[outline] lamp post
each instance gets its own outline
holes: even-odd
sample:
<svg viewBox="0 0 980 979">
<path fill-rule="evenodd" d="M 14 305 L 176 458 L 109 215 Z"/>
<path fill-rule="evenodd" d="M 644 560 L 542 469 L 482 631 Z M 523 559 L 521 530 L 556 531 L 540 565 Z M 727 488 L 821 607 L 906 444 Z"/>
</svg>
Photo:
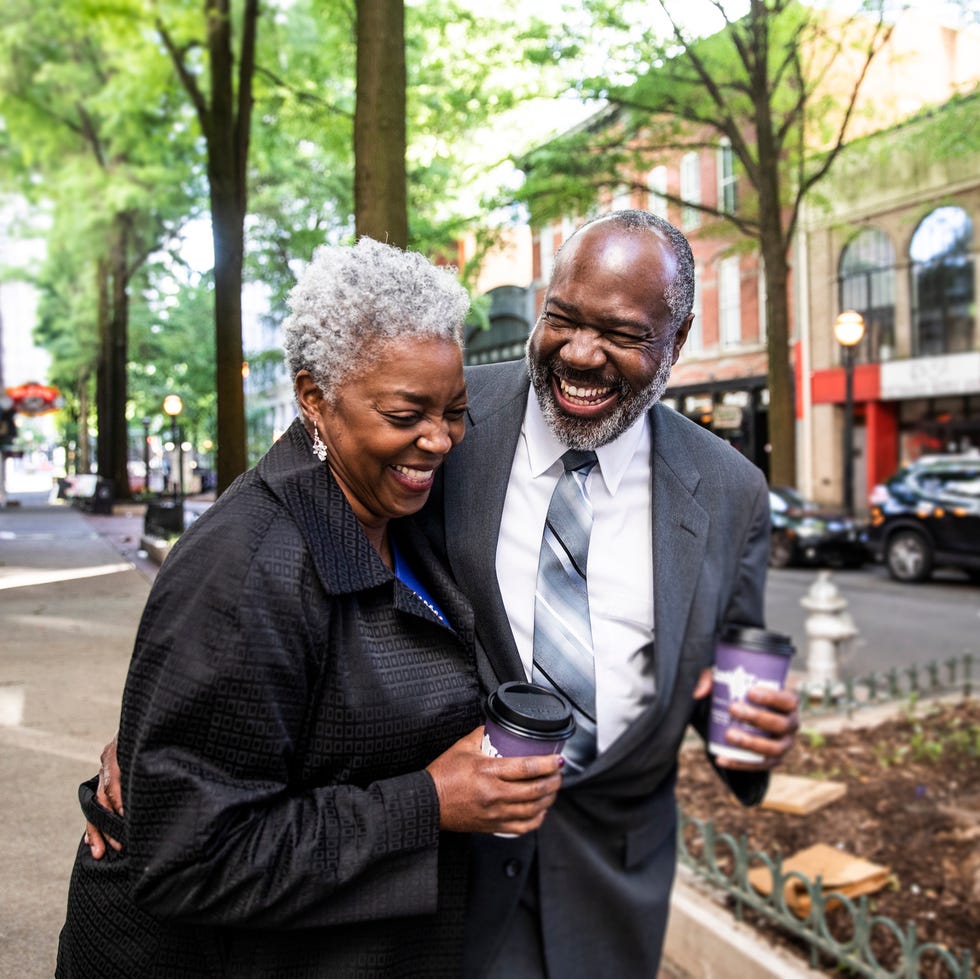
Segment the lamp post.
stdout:
<svg viewBox="0 0 980 979">
<path fill-rule="evenodd" d="M 183 454 L 180 444 L 180 434 L 177 419 L 182 409 L 182 402 L 179 396 L 175 394 L 170 394 L 165 397 L 163 404 L 164 412 L 171 417 L 171 437 L 177 457 L 178 473 L 178 479 L 173 482 L 175 499 L 183 500 L 184 491 L 183 480 Z"/>
<path fill-rule="evenodd" d="M 152 418 L 144 416 L 141 420 L 143 431 L 143 452 L 144 474 L 144 492 L 147 496 L 149 492 L 150 457 L 149 438 L 149 430 Z"/>
<path fill-rule="evenodd" d="M 843 352 L 845 375 L 845 418 L 843 438 L 843 504 L 849 514 L 854 514 L 853 456 L 854 401 L 853 386 L 854 349 L 864 336 L 865 326 L 863 317 L 855 310 L 847 310 L 838 315 L 834 324 L 834 335 Z"/>
</svg>

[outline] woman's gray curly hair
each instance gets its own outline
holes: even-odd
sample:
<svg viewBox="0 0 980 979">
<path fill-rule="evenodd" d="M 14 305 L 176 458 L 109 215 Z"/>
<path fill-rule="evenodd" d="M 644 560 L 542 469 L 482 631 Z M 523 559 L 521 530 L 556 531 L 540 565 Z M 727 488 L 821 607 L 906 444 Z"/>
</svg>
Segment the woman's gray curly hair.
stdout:
<svg viewBox="0 0 980 979">
<path fill-rule="evenodd" d="M 285 357 L 291 378 L 307 369 L 329 404 L 334 404 L 341 385 L 355 371 L 370 365 L 387 341 L 409 338 L 445 338 L 463 347 L 463 322 L 471 303 L 467 291 L 457 282 L 454 269 L 434 266 L 424 256 L 363 237 L 353 246 L 320 246 L 286 299 L 290 312 L 283 324 Z"/>
</svg>

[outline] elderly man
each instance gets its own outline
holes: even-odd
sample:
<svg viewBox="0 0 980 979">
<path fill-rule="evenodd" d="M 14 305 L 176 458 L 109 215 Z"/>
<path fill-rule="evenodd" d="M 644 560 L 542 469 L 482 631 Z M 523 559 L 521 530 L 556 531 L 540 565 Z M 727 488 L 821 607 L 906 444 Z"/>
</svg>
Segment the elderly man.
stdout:
<svg viewBox="0 0 980 979">
<path fill-rule="evenodd" d="M 469 906 L 466 979 L 527 979 L 608 976 L 654 978 L 658 972 L 675 866 L 676 836 L 675 786 L 679 745 L 689 723 L 705 735 L 715 641 L 727 624 L 762 626 L 769 536 L 769 500 L 762 473 L 723 441 L 658 403 L 691 327 L 695 271 L 689 243 L 676 228 L 646 211 L 620 211 L 586 224 L 562 246 L 525 361 L 470 369 L 467 374 L 469 404 L 467 436 L 448 458 L 419 520 L 476 610 L 478 670 L 485 694 L 509 680 L 528 679 L 559 689 L 573 704 L 579 729 L 567 747 L 564 784 L 539 830 L 511 839 L 475 834 Z M 732 712 L 765 734 L 729 733 L 731 744 L 763 756 L 761 763 L 718 758 L 718 772 L 746 805 L 762 800 L 770 770 L 790 749 L 798 723 L 796 694 L 757 687 Z M 110 750 L 103 774 L 119 779 Z M 102 839 L 93 837 L 93 856 L 102 853 Z"/>
<path fill-rule="evenodd" d="M 677 229 L 646 211 L 622 211 L 591 221 L 568 239 L 559 251 L 543 307 L 528 344 L 527 361 L 469 369 L 469 423 L 466 437 L 445 464 L 441 495 L 434 495 L 423 516 L 476 611 L 482 685 L 489 691 L 501 682 L 525 678 L 556 686 L 575 704 L 580 733 L 569 749 L 563 788 L 539 831 L 511 841 L 477 836 L 471 905 L 468 975 L 502 977 L 656 976 L 658 970 L 675 864 L 677 750 L 689 722 L 704 734 L 715 640 L 726 624 L 762 625 L 769 536 L 769 500 L 762 473 L 726 443 L 658 403 L 691 327 L 695 271 L 689 243 Z M 763 754 L 761 764 L 718 760 L 721 775 L 746 805 L 762 800 L 770 769 L 788 750 L 798 723 L 795 694 L 756 688 L 738 712 L 770 736 L 734 736 L 733 743 Z M 576 611 L 569 590 L 545 578 L 546 555 L 567 546 L 549 539 L 555 485 L 571 477 L 589 512 L 585 609 Z M 559 625 L 542 620 L 558 606 Z M 567 474 L 561 458 L 574 449 Z"/>
</svg>

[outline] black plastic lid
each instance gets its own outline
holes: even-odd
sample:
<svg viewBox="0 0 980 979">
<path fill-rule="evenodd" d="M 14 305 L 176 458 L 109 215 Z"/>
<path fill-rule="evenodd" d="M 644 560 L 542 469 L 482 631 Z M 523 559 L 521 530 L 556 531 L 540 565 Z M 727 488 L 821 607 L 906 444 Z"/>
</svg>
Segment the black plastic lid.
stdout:
<svg viewBox="0 0 980 979">
<path fill-rule="evenodd" d="M 779 655 L 793 656 L 795 651 L 791 637 L 783 634 L 755 627 L 730 625 L 725 628 L 720 640 L 728 645 L 754 650 L 768 652 Z"/>
<path fill-rule="evenodd" d="M 523 681 L 512 681 L 503 684 L 488 697 L 487 707 L 489 716 L 504 724 L 545 734 L 556 734 L 566 731 L 573 719 L 572 709 L 566 699 L 551 689 Z"/>
</svg>

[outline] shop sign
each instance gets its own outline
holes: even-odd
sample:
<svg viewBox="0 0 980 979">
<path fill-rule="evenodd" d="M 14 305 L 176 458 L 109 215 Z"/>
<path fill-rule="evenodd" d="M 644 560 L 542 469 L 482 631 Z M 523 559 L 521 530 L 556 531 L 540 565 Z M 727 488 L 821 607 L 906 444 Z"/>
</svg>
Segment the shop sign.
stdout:
<svg viewBox="0 0 980 979">
<path fill-rule="evenodd" d="M 12 404 L 12 410 L 17 413 L 33 416 L 41 415 L 61 409 L 64 405 L 64 400 L 58 388 L 33 382 L 30 382 L 6 389 L 6 394 Z"/>
<path fill-rule="evenodd" d="M 714 407 L 712 422 L 712 429 L 740 429 L 742 425 L 743 415 L 743 408 L 737 405 L 723 404 L 719 404 Z"/>
<path fill-rule="evenodd" d="M 980 392 L 980 351 L 942 356 L 924 357 L 888 362 L 880 364 L 880 396 L 883 400 L 976 393 Z"/>
</svg>

